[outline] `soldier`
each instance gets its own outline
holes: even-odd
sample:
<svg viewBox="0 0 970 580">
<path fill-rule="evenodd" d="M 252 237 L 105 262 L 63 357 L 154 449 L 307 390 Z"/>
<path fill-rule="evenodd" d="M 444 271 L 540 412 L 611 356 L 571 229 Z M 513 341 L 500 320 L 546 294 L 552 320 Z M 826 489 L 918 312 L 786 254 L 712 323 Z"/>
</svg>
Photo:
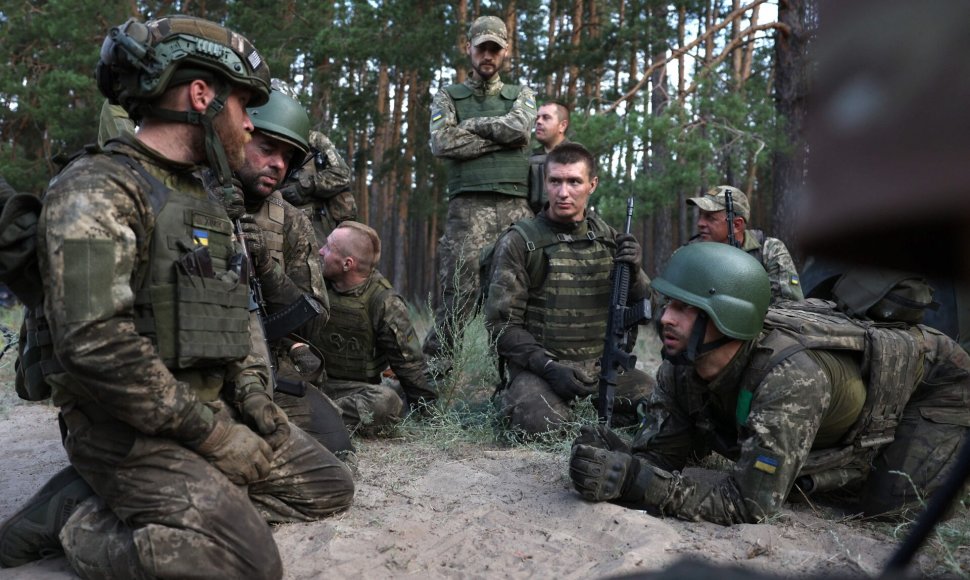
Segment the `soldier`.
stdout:
<svg viewBox="0 0 970 580">
<path fill-rule="evenodd" d="M 331 140 L 322 132 L 309 130 L 309 152 L 295 165 L 296 169 L 287 177 L 280 191 L 284 199 L 305 213 L 310 220 L 314 231 L 317 248 L 326 243 L 326 238 L 339 222 L 357 219 L 357 205 L 350 188 L 352 175 L 349 167 L 337 151 Z M 295 91 L 284 83 L 276 85 L 279 90 L 295 101 L 299 100 Z"/>
<path fill-rule="evenodd" d="M 476 303 L 479 293 L 479 279 L 475 274 L 481 249 L 496 239 L 509 224 L 533 215 L 527 204 L 529 166 L 526 151 L 536 114 L 534 92 L 528 87 L 503 83 L 499 74 L 507 55 L 508 35 L 504 22 L 495 16 L 482 16 L 474 21 L 469 29 L 466 49 L 473 71 L 465 82 L 448 86 L 436 93 L 431 108 L 430 143 L 433 154 L 444 159 L 448 170 L 448 211 L 439 250 L 439 279 L 442 295 L 435 312 L 435 327 L 427 336 L 424 346 L 425 355 L 440 359 L 435 366 L 444 370 L 449 369 L 448 355 Z"/>
<path fill-rule="evenodd" d="M 578 143 L 561 144 L 547 155 L 545 171 L 548 203 L 540 215 L 517 222 L 496 243 L 485 311 L 486 325 L 507 368 L 508 382 L 499 397 L 501 413 L 511 430 L 529 437 L 560 429 L 568 416 L 569 406 L 577 399 L 595 393 L 600 361 L 603 352 L 611 290 L 610 277 L 614 260 L 629 263 L 632 268 L 629 295 L 631 303 L 647 296 L 650 282 L 641 266 L 641 247 L 631 234 L 619 234 L 586 207 L 598 183 L 595 160 L 591 153 Z M 642 371 L 633 370 L 620 376 L 616 402 L 617 420 L 635 420 L 634 402 L 648 395 L 653 381 Z"/>
<path fill-rule="evenodd" d="M 310 121 L 303 106 L 283 89 L 281 80 L 273 79 L 269 103 L 247 110 L 254 126 L 253 138 L 246 146 L 246 163 L 237 172 L 244 193 L 247 215 L 242 218 L 248 244 L 266 252 L 270 269 L 260 276 L 266 313 L 283 317 L 284 322 L 296 315 L 296 320 L 289 322 L 288 336 L 272 341 L 272 355 L 278 374 L 273 399 L 284 410 L 291 421 L 340 457 L 348 456 L 352 449 L 349 435 L 340 420 L 340 410 L 313 384 L 318 382 L 323 371 L 321 358 L 314 353 L 308 341 L 317 327 L 325 324 L 329 314 L 329 302 L 310 221 L 302 212 L 283 199 L 277 188 L 287 174 L 292 161 L 301 162 L 309 152 L 308 136 Z"/>
<path fill-rule="evenodd" d="M 245 108 L 268 100 L 270 74 L 261 56 L 245 38 L 211 22 L 185 15 L 140 22 L 133 19 L 109 31 L 96 72 L 100 90 L 139 123 L 137 132 L 108 142 L 104 151 L 83 153 L 50 182 L 37 234 L 46 319 L 56 359 L 47 360 L 47 378 L 65 435 L 64 444 L 72 466 L 60 472 L 0 528 L 0 563 L 11 567 L 62 550 L 81 577 L 282 577 L 282 563 L 267 522 L 313 521 L 350 506 L 354 490 L 351 471 L 317 442 L 291 424 L 269 396 L 265 361 L 255 353 L 262 336 L 250 317 L 240 249 L 233 241 L 232 220 L 241 214 L 238 195 L 231 186 L 231 170 L 241 168 L 252 125 Z M 217 183 L 206 192 L 201 172 L 210 168 Z M 258 270 L 266 256 L 255 256 Z"/>
<path fill-rule="evenodd" d="M 544 170 L 546 156 L 553 148 L 566 141 L 566 132 L 570 122 L 568 109 L 562 104 L 555 102 L 549 102 L 539 107 L 536 119 L 535 138 L 540 145 L 533 149 L 529 158 L 530 168 L 529 199 L 530 208 L 537 213 L 541 210 L 545 201 L 544 183 L 545 179 Z"/>
<path fill-rule="evenodd" d="M 665 360 L 658 371 L 658 383 L 646 409 L 646 416 L 631 448 L 608 429 L 585 428 L 573 445 L 569 472 L 578 491 L 590 501 L 609 500 L 660 514 L 724 524 L 753 523 L 778 511 L 789 493 L 810 494 L 842 487 L 859 492 L 861 510 L 868 515 L 888 515 L 936 492 L 970 424 L 970 358 L 952 339 L 926 326 L 881 325 L 855 320 L 836 311 L 832 303 L 815 300 L 769 309 L 769 280 L 763 268 L 747 254 L 724 244 L 698 243 L 679 249 L 652 288 L 668 299 L 661 320 Z M 706 478 L 682 474 L 688 458 L 705 456 L 713 450 L 735 462 L 730 470 Z"/>
<path fill-rule="evenodd" d="M 331 317 L 315 342 L 323 350 L 327 366 L 326 392 L 336 403 L 349 430 L 362 427 L 374 430 L 399 420 L 406 403 L 414 411 L 427 412 L 437 397 L 427 380 L 427 367 L 403 299 L 394 291 L 389 281 L 376 270 L 381 250 L 380 238 L 373 229 L 359 222 L 345 221 L 338 225 L 320 250 L 331 303 Z M 401 384 L 390 386 L 381 382 L 389 367 Z"/>
<path fill-rule="evenodd" d="M 750 206 L 746 195 L 738 189 L 730 186 L 722 185 L 712 189 L 702 196 L 688 199 L 686 203 L 698 207 L 697 234 L 692 240 L 725 243 L 729 243 L 726 191 L 730 191 L 735 215 L 732 224 L 735 239 L 741 248 L 757 259 L 767 271 L 771 285 L 772 304 L 785 300 L 802 300 L 804 296 L 800 285 L 798 273 L 788 249 L 781 240 L 766 236 L 762 230 L 746 229 L 746 225 L 750 220 Z"/>
</svg>

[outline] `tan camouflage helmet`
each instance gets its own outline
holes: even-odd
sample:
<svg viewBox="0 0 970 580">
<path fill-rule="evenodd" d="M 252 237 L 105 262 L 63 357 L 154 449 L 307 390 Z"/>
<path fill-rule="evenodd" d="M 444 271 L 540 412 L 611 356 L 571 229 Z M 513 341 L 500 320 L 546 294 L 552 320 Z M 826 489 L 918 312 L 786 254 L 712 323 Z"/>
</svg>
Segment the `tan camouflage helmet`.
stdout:
<svg viewBox="0 0 970 580">
<path fill-rule="evenodd" d="M 154 100 L 170 87 L 209 75 L 215 75 L 252 91 L 250 106 L 256 106 L 268 102 L 270 85 L 270 74 L 268 66 L 253 46 L 246 38 L 211 21 L 189 16 L 176 15 L 143 22 L 131 19 L 119 26 L 111 28 L 103 43 L 96 72 L 99 89 L 112 104 L 119 104 L 131 115 L 139 104 Z"/>
</svg>

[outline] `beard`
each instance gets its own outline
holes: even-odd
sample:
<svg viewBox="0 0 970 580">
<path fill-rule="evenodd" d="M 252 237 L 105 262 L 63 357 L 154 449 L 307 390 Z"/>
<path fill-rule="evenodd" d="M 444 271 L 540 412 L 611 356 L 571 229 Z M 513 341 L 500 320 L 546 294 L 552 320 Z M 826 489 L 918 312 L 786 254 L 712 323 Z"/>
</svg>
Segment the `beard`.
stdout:
<svg viewBox="0 0 970 580">
<path fill-rule="evenodd" d="M 225 152 L 230 169 L 235 172 L 240 170 L 245 164 L 245 145 L 251 140 L 251 134 L 240 125 L 234 124 L 225 111 L 213 118 L 213 126 L 216 138 L 220 141 Z"/>
</svg>

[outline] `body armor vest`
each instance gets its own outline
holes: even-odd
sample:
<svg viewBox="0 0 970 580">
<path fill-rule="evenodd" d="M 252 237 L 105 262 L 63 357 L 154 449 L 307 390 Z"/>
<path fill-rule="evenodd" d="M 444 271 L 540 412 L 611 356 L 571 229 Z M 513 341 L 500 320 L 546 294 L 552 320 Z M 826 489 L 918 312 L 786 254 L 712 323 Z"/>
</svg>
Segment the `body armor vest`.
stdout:
<svg viewBox="0 0 970 580">
<path fill-rule="evenodd" d="M 495 192 L 517 197 L 526 197 L 528 193 L 529 163 L 524 147 L 516 149 L 505 148 L 473 159 L 458 161 L 445 159 L 449 177 L 447 190 L 449 198 L 464 192 Z M 521 90 L 520 86 L 504 85 L 499 94 L 480 97 L 475 95 L 473 91 L 463 84 L 454 84 L 445 89 L 454 101 L 458 121 L 474 118 L 503 116 L 510 111 Z"/>
<path fill-rule="evenodd" d="M 611 295 L 610 279 L 615 251 L 614 233 L 598 218 L 587 216 L 586 227 L 573 234 L 556 233 L 536 219 L 521 220 L 513 226 L 525 239 L 528 252 L 527 263 L 532 264 L 540 255 L 532 256 L 540 250 L 547 264 L 537 280 L 532 267 L 528 267 L 530 274 L 530 288 L 525 320 L 526 329 L 548 350 L 561 359 L 576 361 L 595 359 L 602 355 Z"/>
<path fill-rule="evenodd" d="M 364 292 L 358 296 L 347 295 L 334 292 L 330 292 L 330 317 L 322 332 L 322 339 L 319 345 L 325 356 L 327 374 L 332 378 L 373 383 L 380 382 L 380 375 L 388 366 L 387 360 L 382 353 L 378 352 L 371 315 L 373 310 L 386 292 L 392 288 L 390 284 L 381 274 L 375 273 Z"/>
<path fill-rule="evenodd" d="M 171 369 L 181 369 L 220 365 L 246 357 L 251 349 L 249 327 L 249 291 L 246 282 L 228 270 L 236 254 L 232 241 L 232 225 L 220 203 L 202 195 L 177 191 L 167 187 L 128 157 L 114 156 L 143 177 L 151 187 L 149 195 L 155 216 L 148 271 L 135 297 L 135 327 L 139 333 L 151 339 L 165 365 Z"/>
<path fill-rule="evenodd" d="M 737 411 L 738 424 L 744 427 L 752 400 L 758 386 L 770 370 L 792 355 L 805 349 L 839 350 L 860 353 L 863 380 L 867 388 L 867 396 L 861 412 L 840 443 L 832 448 L 812 452 L 802 470 L 804 475 L 841 467 L 858 456 L 860 450 L 868 450 L 872 454 L 892 441 L 904 409 L 915 390 L 922 373 L 923 363 L 922 333 L 916 328 L 899 325 L 887 325 L 852 319 L 836 312 L 833 303 L 812 299 L 798 304 L 803 308 L 769 309 L 765 322 L 766 334 L 759 342 L 741 382 Z"/>
<path fill-rule="evenodd" d="M 284 213 L 282 196 L 278 191 L 274 191 L 271 195 L 266 198 L 257 212 L 253 214 L 254 221 L 262 231 L 269 257 L 281 268 L 285 268 L 284 259 Z"/>
</svg>

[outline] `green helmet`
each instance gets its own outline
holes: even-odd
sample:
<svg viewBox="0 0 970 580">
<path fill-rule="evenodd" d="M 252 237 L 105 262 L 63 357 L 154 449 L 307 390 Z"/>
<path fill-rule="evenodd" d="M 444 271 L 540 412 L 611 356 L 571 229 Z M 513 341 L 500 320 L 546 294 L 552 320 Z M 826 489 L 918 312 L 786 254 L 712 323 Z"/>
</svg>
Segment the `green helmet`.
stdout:
<svg viewBox="0 0 970 580">
<path fill-rule="evenodd" d="M 726 244 L 711 242 L 689 244 L 674 253 L 661 276 L 653 280 L 652 288 L 661 294 L 701 309 L 724 335 L 741 340 L 755 339 L 762 330 L 770 299 L 770 284 L 766 271 L 757 260 L 743 251 Z"/>
<path fill-rule="evenodd" d="M 99 89 L 112 104 L 119 104 L 135 118 L 141 115 L 136 110 L 140 104 L 154 100 L 169 87 L 209 75 L 214 75 L 252 90 L 251 105 L 261 105 L 269 99 L 270 77 L 268 67 L 254 47 L 246 38 L 211 21 L 189 16 L 176 15 L 152 20 L 145 23 L 132 19 L 110 30 L 102 45 L 96 76 Z"/>
<path fill-rule="evenodd" d="M 261 106 L 247 109 L 255 129 L 264 132 L 297 148 L 302 156 L 306 156 L 310 148 L 309 144 L 310 120 L 303 106 L 298 101 L 281 91 L 274 88 L 270 93 L 269 101 Z"/>
</svg>

